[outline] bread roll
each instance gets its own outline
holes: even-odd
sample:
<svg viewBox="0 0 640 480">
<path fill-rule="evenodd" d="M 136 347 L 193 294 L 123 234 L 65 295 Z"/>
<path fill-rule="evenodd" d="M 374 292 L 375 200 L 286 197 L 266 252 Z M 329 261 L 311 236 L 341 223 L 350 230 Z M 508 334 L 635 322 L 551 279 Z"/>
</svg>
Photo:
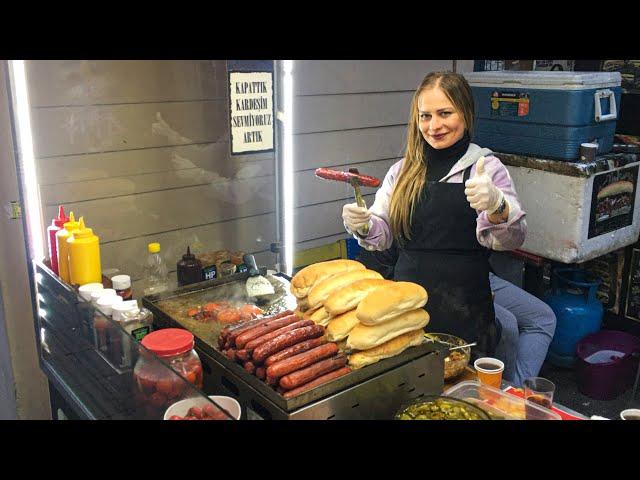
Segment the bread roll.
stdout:
<svg viewBox="0 0 640 480">
<path fill-rule="evenodd" d="M 610 196 L 616 195 L 622 193 L 633 193 L 634 188 L 634 184 L 632 182 L 625 180 L 621 180 L 610 184 L 600 190 L 597 195 L 597 199 L 601 199 Z"/>
<path fill-rule="evenodd" d="M 302 319 L 304 315 L 304 314 L 299 308 L 295 310 L 293 312 L 298 318 Z"/>
<path fill-rule="evenodd" d="M 309 306 L 307 297 L 305 297 L 297 299 L 297 306 L 300 311 L 305 312 L 309 310 Z"/>
<path fill-rule="evenodd" d="M 358 305 L 357 310 L 357 316 L 359 321 L 365 325 L 376 325 L 384 322 L 405 312 L 417 309 L 423 306 L 427 303 L 428 296 L 426 290 L 421 286 L 415 283 L 409 282 L 393 282 L 393 285 L 385 285 L 368 294 Z"/>
<path fill-rule="evenodd" d="M 356 308 L 360 301 L 364 299 L 369 293 L 383 285 L 388 284 L 393 284 L 394 282 L 390 280 L 378 279 L 364 279 L 353 282 L 346 287 L 333 292 L 324 302 L 324 306 L 332 316 L 336 316 L 348 311 Z"/>
<path fill-rule="evenodd" d="M 423 309 L 419 308 L 402 314 L 383 323 L 372 326 L 363 325 L 361 322 L 350 331 L 347 341 L 348 348 L 355 350 L 366 350 L 375 347 L 407 332 L 423 328 L 429 323 L 429 314 Z"/>
<path fill-rule="evenodd" d="M 382 275 L 374 270 L 358 270 L 334 275 L 319 282 L 309 291 L 308 298 L 310 308 L 316 308 L 324 303 L 331 293 L 347 286 L 356 281 L 364 279 L 383 279 Z"/>
<path fill-rule="evenodd" d="M 307 266 L 294 275 L 291 282 L 290 291 L 298 298 L 304 298 L 315 284 L 326 278 L 339 273 L 360 270 L 365 270 L 366 267 L 361 263 L 354 260 L 342 259 L 321 262 Z"/>
<path fill-rule="evenodd" d="M 346 338 L 350 332 L 359 322 L 356 316 L 356 310 L 354 309 L 330 319 L 327 326 L 325 334 L 328 341 L 332 342 L 336 342 Z"/>
<path fill-rule="evenodd" d="M 365 366 L 399 354 L 409 347 L 418 345 L 424 342 L 423 329 L 420 328 L 406 333 L 392 339 L 374 348 L 353 353 L 349 357 L 349 366 L 355 369 L 361 368 Z"/>
<path fill-rule="evenodd" d="M 304 313 L 303 319 L 309 319 L 320 325 L 326 326 L 331 318 L 327 311 L 326 311 L 324 307 L 321 307 L 312 311 L 310 310 Z"/>
</svg>

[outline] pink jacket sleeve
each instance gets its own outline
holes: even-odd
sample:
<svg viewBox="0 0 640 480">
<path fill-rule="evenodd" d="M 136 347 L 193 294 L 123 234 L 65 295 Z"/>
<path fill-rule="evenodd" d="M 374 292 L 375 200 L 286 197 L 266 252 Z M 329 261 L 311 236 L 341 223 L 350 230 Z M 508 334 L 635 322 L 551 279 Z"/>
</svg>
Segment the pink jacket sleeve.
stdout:
<svg viewBox="0 0 640 480">
<path fill-rule="evenodd" d="M 490 176 L 495 186 L 503 192 L 509 205 L 509 215 L 506 222 L 499 224 L 492 224 L 489 220 L 486 212 L 478 212 L 476 233 L 479 243 L 487 248 L 494 250 L 511 250 L 519 248 L 524 242 L 527 231 L 527 226 L 524 213 L 508 170 L 497 157 L 491 155 L 485 158 L 485 170 Z M 470 173 L 475 175 L 475 163 Z"/>
<path fill-rule="evenodd" d="M 522 208 L 509 173 L 507 169 L 497 157 L 491 155 L 485 158 L 485 170 L 491 177 L 494 184 L 502 190 L 509 205 L 509 217 L 505 223 L 494 225 L 488 219 L 486 212 L 478 212 L 476 235 L 479 243 L 487 248 L 494 250 L 510 250 L 518 248 L 522 245 L 526 236 L 527 228 L 525 217 L 525 213 Z M 372 214 L 369 233 L 367 237 L 363 238 L 347 229 L 348 233 L 352 234 L 361 246 L 369 250 L 387 250 L 391 245 L 393 240 L 389 223 L 389 211 L 391 195 L 402 164 L 402 159 L 392 166 L 386 175 L 380 188 L 376 193 L 374 204 L 369 208 Z M 446 180 L 452 183 L 462 183 L 463 172 L 459 172 Z M 472 177 L 475 173 L 475 163 L 470 172 Z"/>
</svg>

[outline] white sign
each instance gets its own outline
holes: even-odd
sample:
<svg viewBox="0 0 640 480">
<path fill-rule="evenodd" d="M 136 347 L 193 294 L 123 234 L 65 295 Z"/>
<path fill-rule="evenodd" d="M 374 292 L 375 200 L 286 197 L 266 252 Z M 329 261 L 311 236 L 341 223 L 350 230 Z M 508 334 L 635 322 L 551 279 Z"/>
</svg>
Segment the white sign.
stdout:
<svg viewBox="0 0 640 480">
<path fill-rule="evenodd" d="M 247 152 L 261 152 L 274 150 L 273 85 L 273 72 L 229 72 L 230 92 L 231 153 L 235 154 Z"/>
</svg>

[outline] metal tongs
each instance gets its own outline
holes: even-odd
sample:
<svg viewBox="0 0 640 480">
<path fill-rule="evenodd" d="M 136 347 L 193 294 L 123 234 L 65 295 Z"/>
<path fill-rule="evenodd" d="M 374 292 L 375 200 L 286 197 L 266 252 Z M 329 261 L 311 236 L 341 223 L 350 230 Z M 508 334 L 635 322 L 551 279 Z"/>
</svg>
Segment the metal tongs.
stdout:
<svg viewBox="0 0 640 480">
<path fill-rule="evenodd" d="M 359 207 L 367 209 L 366 203 L 361 193 L 360 186 L 358 181 L 356 177 L 352 177 L 350 180 L 350 184 L 351 184 L 354 190 L 356 202 Z M 369 225 L 365 224 L 360 230 L 363 236 L 368 235 L 369 229 Z M 348 172 L 358 175 L 359 173 L 358 168 L 350 168 Z"/>
<path fill-rule="evenodd" d="M 362 208 L 367 208 L 366 204 L 360 190 L 360 185 L 374 188 L 380 186 L 380 180 L 374 177 L 360 174 L 357 168 L 350 168 L 348 174 L 347 172 L 334 170 L 327 168 L 319 168 L 315 170 L 315 175 L 321 178 L 349 183 L 353 188 L 357 205 Z M 369 231 L 369 227 L 368 224 L 361 227 L 360 231 L 363 235 L 367 235 Z"/>
</svg>

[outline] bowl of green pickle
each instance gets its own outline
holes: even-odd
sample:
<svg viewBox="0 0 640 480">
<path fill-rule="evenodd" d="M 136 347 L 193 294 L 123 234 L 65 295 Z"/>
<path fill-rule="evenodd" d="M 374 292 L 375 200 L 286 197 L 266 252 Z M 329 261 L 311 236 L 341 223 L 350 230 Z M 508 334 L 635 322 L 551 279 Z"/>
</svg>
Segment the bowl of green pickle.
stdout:
<svg viewBox="0 0 640 480">
<path fill-rule="evenodd" d="M 490 416 L 487 413 L 471 403 L 455 398 L 440 396 L 427 396 L 416 399 L 411 403 L 402 407 L 396 414 L 394 418 L 397 420 L 490 420 Z"/>
</svg>

